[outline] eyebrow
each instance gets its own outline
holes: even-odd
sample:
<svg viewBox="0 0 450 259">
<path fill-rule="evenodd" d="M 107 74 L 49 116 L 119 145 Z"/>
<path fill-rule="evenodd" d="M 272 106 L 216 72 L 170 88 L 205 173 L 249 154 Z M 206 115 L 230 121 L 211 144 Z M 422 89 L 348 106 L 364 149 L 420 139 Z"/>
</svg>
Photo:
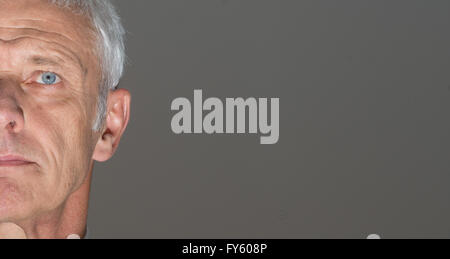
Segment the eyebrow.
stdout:
<svg viewBox="0 0 450 259">
<path fill-rule="evenodd" d="M 44 56 L 37 54 L 27 59 L 27 62 L 38 66 L 54 66 L 60 68 L 66 67 L 67 66 L 63 65 L 67 63 L 65 59 L 57 56 Z M 87 74 L 87 70 L 86 68 L 81 61 L 81 59 L 75 54 L 70 51 L 69 52 L 70 54 L 65 53 L 61 55 L 63 55 L 68 58 L 68 62 L 73 64 L 74 65 L 78 66 L 79 69 L 85 74 Z"/>
<path fill-rule="evenodd" d="M 51 57 L 43 56 L 39 55 L 35 55 L 27 59 L 27 62 L 34 65 L 41 66 L 51 66 L 56 67 L 60 69 L 67 67 L 63 64 L 67 63 L 64 59 L 57 56 Z M 74 62 L 73 65 L 76 65 L 81 71 L 85 76 L 88 72 L 88 71 L 83 65 L 81 61 L 78 57 L 79 56 L 73 55 L 76 57 L 69 56 L 70 60 L 69 63 Z"/>
<path fill-rule="evenodd" d="M 57 59 L 40 56 L 32 56 L 32 57 L 28 59 L 28 62 L 33 64 L 36 65 L 48 65 L 53 66 L 62 67 L 61 62 Z"/>
</svg>

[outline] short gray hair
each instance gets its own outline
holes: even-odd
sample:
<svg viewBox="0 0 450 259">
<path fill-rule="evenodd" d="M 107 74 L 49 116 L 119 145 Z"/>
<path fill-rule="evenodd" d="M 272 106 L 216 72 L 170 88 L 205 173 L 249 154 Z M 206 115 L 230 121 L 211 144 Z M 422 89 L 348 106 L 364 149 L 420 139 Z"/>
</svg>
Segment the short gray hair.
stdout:
<svg viewBox="0 0 450 259">
<path fill-rule="evenodd" d="M 52 3 L 64 8 L 69 8 L 89 18 L 96 32 L 97 48 L 101 68 L 102 72 L 102 76 L 99 88 L 99 94 L 97 102 L 97 115 L 93 125 L 93 131 L 101 131 L 106 117 L 107 107 L 107 100 L 109 91 L 116 89 L 123 74 L 125 59 L 125 47 L 124 40 L 125 32 L 120 18 L 111 0 L 48 0 Z"/>
</svg>

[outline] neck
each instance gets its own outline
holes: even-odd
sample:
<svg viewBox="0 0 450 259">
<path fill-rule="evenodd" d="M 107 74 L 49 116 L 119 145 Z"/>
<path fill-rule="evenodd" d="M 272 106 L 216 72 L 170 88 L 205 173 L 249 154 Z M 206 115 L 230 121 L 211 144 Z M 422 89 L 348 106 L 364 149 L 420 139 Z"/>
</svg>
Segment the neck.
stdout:
<svg viewBox="0 0 450 259">
<path fill-rule="evenodd" d="M 90 168 L 90 172 L 80 188 L 69 196 L 65 203 L 53 211 L 37 217 L 36 218 L 15 223 L 0 224 L 0 238 L 4 237 L 34 239 L 66 239 L 69 235 L 76 234 L 82 238 L 85 237 L 86 232 L 88 203 L 93 166 L 93 162 Z"/>
</svg>

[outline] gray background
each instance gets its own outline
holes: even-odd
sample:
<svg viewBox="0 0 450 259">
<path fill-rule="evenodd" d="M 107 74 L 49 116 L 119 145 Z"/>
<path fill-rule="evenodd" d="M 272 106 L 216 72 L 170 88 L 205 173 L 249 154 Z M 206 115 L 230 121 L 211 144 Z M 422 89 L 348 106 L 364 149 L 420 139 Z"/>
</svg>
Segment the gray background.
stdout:
<svg viewBox="0 0 450 259">
<path fill-rule="evenodd" d="M 131 122 L 117 154 L 110 162 L 96 165 L 90 206 L 89 227 L 93 238 L 363 238 L 374 232 L 386 238 L 450 238 L 450 232 L 450 142 L 450 50 L 450 2 L 446 0 L 425 1 L 405 0 L 302 1 L 286 0 L 135 0 L 116 2 L 128 32 L 128 49 L 129 63 L 121 87 L 130 89 L 134 97 Z M 280 141 L 276 146 L 262 146 L 257 135 L 174 135 L 170 128 L 172 100 L 178 97 L 193 98 L 193 89 L 203 89 L 205 97 L 281 97 Z"/>
</svg>

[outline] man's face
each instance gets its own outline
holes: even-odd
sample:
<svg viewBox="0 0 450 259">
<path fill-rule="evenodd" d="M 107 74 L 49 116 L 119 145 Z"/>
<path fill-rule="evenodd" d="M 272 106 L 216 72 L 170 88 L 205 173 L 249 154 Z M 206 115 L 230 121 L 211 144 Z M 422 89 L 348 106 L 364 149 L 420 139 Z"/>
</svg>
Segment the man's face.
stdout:
<svg viewBox="0 0 450 259">
<path fill-rule="evenodd" d="M 91 130 L 96 114 L 96 105 L 100 73 L 97 56 L 94 52 L 94 34 L 88 21 L 83 17 L 49 4 L 46 0 L 0 0 L 0 222 L 26 219 L 32 215 L 40 215 L 56 209 L 74 192 L 81 186 L 91 169 L 93 151 L 99 135 Z"/>
</svg>

